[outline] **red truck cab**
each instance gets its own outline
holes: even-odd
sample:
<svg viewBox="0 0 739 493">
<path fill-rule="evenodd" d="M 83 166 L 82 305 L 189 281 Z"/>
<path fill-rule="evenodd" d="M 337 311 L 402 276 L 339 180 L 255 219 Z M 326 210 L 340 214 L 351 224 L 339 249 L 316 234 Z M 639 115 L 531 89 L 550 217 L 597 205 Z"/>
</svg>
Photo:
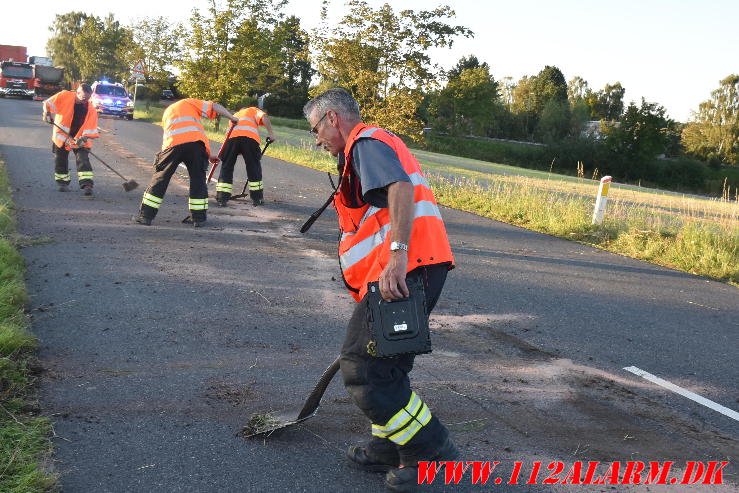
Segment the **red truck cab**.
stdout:
<svg viewBox="0 0 739 493">
<path fill-rule="evenodd" d="M 0 76 L 0 96 L 17 96 L 33 98 L 35 84 L 32 66 L 29 63 L 9 61 L 2 61 L 0 64 L 1 69 Z"/>
</svg>

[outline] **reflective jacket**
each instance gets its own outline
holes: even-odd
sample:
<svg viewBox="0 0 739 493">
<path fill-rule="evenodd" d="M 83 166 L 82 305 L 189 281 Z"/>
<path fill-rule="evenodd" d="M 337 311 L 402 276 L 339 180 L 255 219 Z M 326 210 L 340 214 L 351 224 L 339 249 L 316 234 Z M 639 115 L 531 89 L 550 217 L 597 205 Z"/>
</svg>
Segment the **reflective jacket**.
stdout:
<svg viewBox="0 0 739 493">
<path fill-rule="evenodd" d="M 209 140 L 205 133 L 201 118 L 213 119 L 217 116 L 213 109 L 213 102 L 187 98 L 172 104 L 165 111 L 162 118 L 163 138 L 162 151 L 181 144 L 200 141 L 204 143 L 207 153 L 210 154 Z"/>
<path fill-rule="evenodd" d="M 338 215 L 341 232 L 339 247 L 339 257 L 345 283 L 357 302 L 367 293 L 367 283 L 377 281 L 390 260 L 390 214 L 388 208 L 379 208 L 365 203 L 361 197 L 361 185 L 353 171 L 351 163 L 352 149 L 355 142 L 362 138 L 373 138 L 385 143 L 395 151 L 414 188 L 414 211 L 408 255 L 408 272 L 420 266 L 444 263 L 453 269 L 454 261 L 442 218 L 432 191 L 421 170 L 418 162 L 401 139 L 386 130 L 360 123 L 351 131 L 344 150 L 344 166 L 340 183 L 333 202 Z"/>
<path fill-rule="evenodd" d="M 260 142 L 260 136 L 258 131 L 258 127 L 263 125 L 263 118 L 267 113 L 256 107 L 248 107 L 240 110 L 233 115 L 239 119 L 239 121 L 235 126 L 231 122 L 232 130 L 229 138 L 243 136 L 248 137 Z"/>
<path fill-rule="evenodd" d="M 98 124 L 98 115 L 90 100 L 83 104 L 87 104 L 87 114 L 77 134 L 70 139 L 67 136 L 71 126 L 74 115 L 74 106 L 77 99 L 76 92 L 72 91 L 63 90 L 47 99 L 43 103 L 46 112 L 55 114 L 55 123 L 64 130 L 64 134 L 56 127 L 52 127 L 52 140 L 57 147 L 63 147 L 67 150 L 78 148 L 74 140 L 81 137 L 92 139 L 99 137 Z M 82 147 L 90 149 L 92 146 L 92 142 L 88 139 Z"/>
</svg>

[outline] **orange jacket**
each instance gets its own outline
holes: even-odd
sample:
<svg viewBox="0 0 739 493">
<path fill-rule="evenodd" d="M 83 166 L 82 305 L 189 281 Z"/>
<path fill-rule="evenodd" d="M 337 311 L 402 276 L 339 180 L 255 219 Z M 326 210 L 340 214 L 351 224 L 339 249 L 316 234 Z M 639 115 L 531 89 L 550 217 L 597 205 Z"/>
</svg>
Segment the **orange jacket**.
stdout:
<svg viewBox="0 0 739 493">
<path fill-rule="evenodd" d="M 214 119 L 217 115 L 213 109 L 213 102 L 188 98 L 171 104 L 165 111 L 162 118 L 163 138 L 162 151 L 177 145 L 192 142 L 202 141 L 208 154 L 210 154 L 210 145 L 200 118 Z"/>
<path fill-rule="evenodd" d="M 63 90 L 47 99 L 43 103 L 46 112 L 55 114 L 55 124 L 61 127 L 67 135 L 70 129 L 74 114 L 74 106 L 77 99 L 76 92 L 72 91 Z M 85 137 L 89 139 L 99 138 L 99 133 L 97 128 L 98 122 L 98 117 L 97 112 L 89 100 L 86 104 L 88 105 L 86 117 L 77 134 L 70 139 L 55 126 L 52 130 L 52 141 L 59 147 L 63 147 L 67 150 L 78 148 L 74 140 L 81 137 Z M 92 146 L 92 142 L 88 139 L 82 147 L 90 149 Z"/>
<path fill-rule="evenodd" d="M 263 126 L 263 117 L 266 116 L 266 112 L 256 107 L 249 107 L 247 108 L 243 108 L 233 115 L 239 119 L 239 122 L 234 126 L 233 122 L 230 126 L 234 127 L 229 138 L 244 136 L 249 137 L 261 143 L 258 127 Z"/>
<path fill-rule="evenodd" d="M 367 283 L 377 281 L 390 259 L 390 214 L 388 208 L 378 208 L 363 202 L 360 192 L 351 189 L 349 177 L 352 168 L 351 163 L 352 147 L 359 138 L 372 138 L 384 142 L 394 150 L 414 187 L 414 213 L 408 255 L 408 272 L 420 266 L 444 263 L 448 263 L 450 270 L 455 264 L 444 225 L 434 195 L 415 158 L 401 139 L 386 130 L 360 123 L 351 131 L 344 150 L 345 163 L 340 186 L 334 197 L 334 205 L 338 214 L 341 233 L 339 248 L 340 263 L 345 282 L 356 301 L 360 301 L 367 292 Z M 359 207 L 351 207 L 352 203 L 360 203 Z"/>
</svg>

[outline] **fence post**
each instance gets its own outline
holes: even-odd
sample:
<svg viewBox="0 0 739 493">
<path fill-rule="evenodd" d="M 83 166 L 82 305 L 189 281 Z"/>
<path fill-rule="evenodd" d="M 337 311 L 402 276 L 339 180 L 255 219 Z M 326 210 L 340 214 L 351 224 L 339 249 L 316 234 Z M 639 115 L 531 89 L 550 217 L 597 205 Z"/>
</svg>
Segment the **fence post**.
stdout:
<svg viewBox="0 0 739 493">
<path fill-rule="evenodd" d="M 606 209 L 608 192 L 612 178 L 611 176 L 604 176 L 600 181 L 599 187 L 592 219 L 592 224 L 597 225 L 602 224 L 605 210 Z"/>
</svg>

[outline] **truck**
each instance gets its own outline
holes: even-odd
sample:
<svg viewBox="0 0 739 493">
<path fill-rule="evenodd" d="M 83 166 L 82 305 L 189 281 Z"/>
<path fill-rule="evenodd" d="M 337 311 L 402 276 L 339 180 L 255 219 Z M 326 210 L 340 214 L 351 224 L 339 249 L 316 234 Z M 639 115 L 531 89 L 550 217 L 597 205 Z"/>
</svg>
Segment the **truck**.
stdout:
<svg viewBox="0 0 739 493">
<path fill-rule="evenodd" d="M 37 63 L 33 65 L 34 89 L 34 99 L 41 99 L 52 95 L 64 89 L 64 68 L 45 65 Z"/>
<path fill-rule="evenodd" d="M 33 73 L 33 67 L 29 64 L 24 62 L 8 61 L 2 61 L 0 64 L 0 96 L 17 96 L 33 98 L 35 93 L 35 81 Z"/>
<path fill-rule="evenodd" d="M 30 56 L 28 60 L 29 63 L 33 65 L 38 65 L 53 66 L 53 64 L 52 59 L 48 57 L 36 56 Z"/>
<path fill-rule="evenodd" d="M 5 45 L 0 45 L 0 61 L 5 61 L 22 62 L 24 63 L 28 61 L 27 48 L 23 46 Z"/>
</svg>

